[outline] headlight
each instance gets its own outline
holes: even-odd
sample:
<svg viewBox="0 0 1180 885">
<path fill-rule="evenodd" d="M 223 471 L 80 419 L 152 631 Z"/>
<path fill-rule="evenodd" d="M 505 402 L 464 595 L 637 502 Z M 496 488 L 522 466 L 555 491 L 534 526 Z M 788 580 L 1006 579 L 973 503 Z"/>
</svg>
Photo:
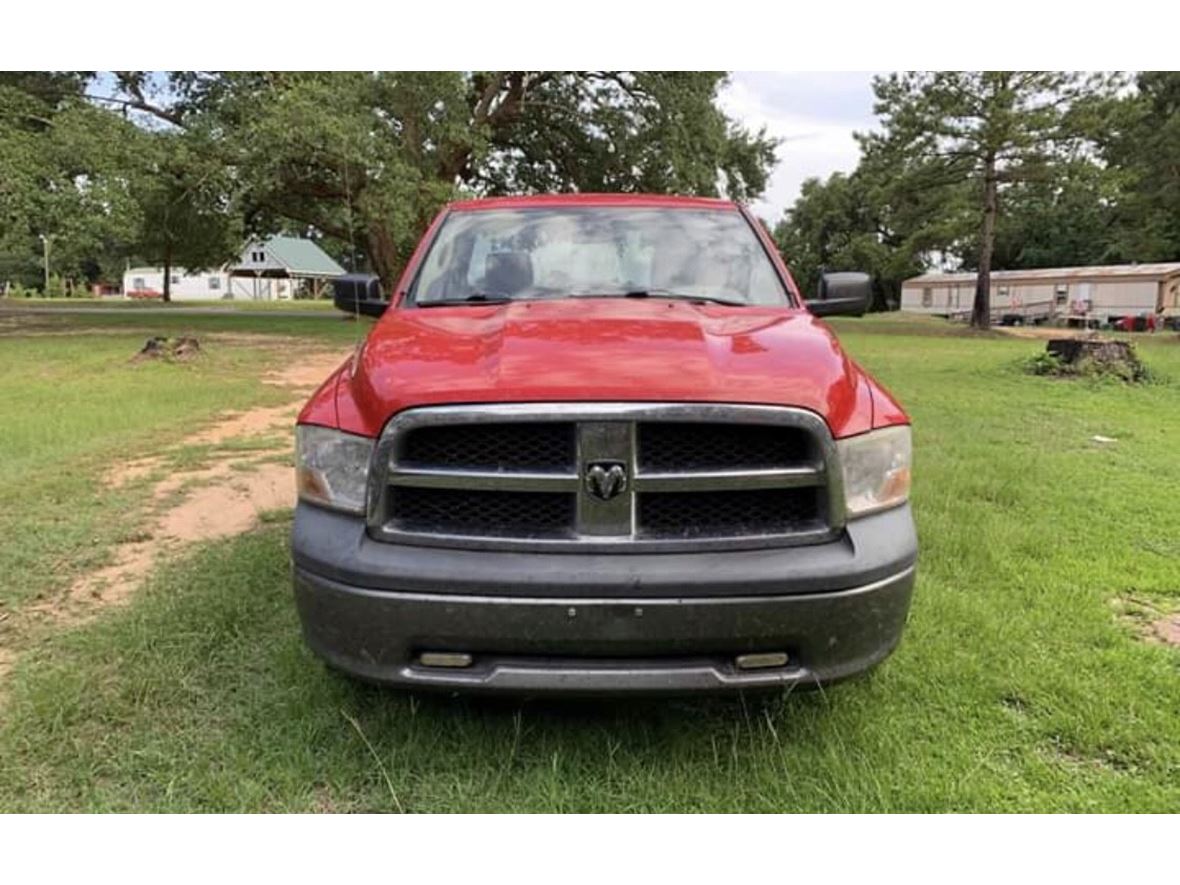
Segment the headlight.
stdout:
<svg viewBox="0 0 1180 885">
<path fill-rule="evenodd" d="M 374 440 L 323 427 L 299 424 L 296 429 L 296 484 L 300 499 L 339 510 L 359 514 L 364 514 L 369 465 Z"/>
<path fill-rule="evenodd" d="M 910 426 L 894 426 L 837 441 L 843 474 L 847 517 L 852 518 L 901 504 L 907 499 L 910 487 L 912 452 Z"/>
</svg>

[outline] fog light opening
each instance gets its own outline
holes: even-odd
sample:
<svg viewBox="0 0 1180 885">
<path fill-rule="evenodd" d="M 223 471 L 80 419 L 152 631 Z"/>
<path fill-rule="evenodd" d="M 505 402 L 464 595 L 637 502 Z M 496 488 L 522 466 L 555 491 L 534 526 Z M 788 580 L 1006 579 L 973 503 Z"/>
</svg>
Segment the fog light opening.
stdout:
<svg viewBox="0 0 1180 885">
<path fill-rule="evenodd" d="M 417 659 L 420 666 L 438 668 L 465 668 L 471 666 L 473 662 L 473 657 L 470 653 L 447 652 L 422 652 Z"/>
<path fill-rule="evenodd" d="M 790 660 L 787 652 L 764 652 L 739 655 L 733 660 L 737 669 L 746 670 L 777 668 L 786 666 Z"/>
</svg>

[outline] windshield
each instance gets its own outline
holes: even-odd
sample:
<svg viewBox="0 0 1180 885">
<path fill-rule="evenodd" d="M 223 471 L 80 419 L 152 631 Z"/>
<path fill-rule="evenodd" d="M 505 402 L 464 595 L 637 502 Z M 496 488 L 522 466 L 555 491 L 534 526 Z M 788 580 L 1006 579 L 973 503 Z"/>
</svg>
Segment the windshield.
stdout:
<svg viewBox="0 0 1180 885">
<path fill-rule="evenodd" d="M 427 256 L 409 298 L 418 305 L 578 296 L 684 297 L 754 305 L 787 305 L 786 291 L 758 237 L 742 214 L 733 210 L 615 207 L 567 207 L 557 208 L 455 212 L 445 221 Z"/>
</svg>

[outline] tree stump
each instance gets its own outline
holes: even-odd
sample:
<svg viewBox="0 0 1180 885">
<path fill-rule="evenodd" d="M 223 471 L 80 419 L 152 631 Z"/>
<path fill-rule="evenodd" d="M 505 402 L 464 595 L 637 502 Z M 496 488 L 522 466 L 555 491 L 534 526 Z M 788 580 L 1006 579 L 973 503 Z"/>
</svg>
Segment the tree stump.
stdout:
<svg viewBox="0 0 1180 885">
<path fill-rule="evenodd" d="M 199 341 L 195 338 L 186 336 L 176 339 L 172 349 L 172 354 L 175 359 L 179 361 L 187 361 L 199 356 L 201 351 Z"/>
<path fill-rule="evenodd" d="M 173 339 L 155 336 L 148 339 L 139 352 L 132 357 L 133 362 L 161 359 L 168 361 L 188 362 L 201 354 L 200 344 L 197 338 L 186 336 Z"/>
<path fill-rule="evenodd" d="M 1058 338 L 1049 340 L 1046 347 L 1047 353 L 1057 359 L 1063 374 L 1102 374 L 1116 376 L 1128 381 L 1140 381 L 1146 378 L 1147 372 L 1130 342 L 1109 339 L 1098 336 L 1075 338 Z"/>
</svg>

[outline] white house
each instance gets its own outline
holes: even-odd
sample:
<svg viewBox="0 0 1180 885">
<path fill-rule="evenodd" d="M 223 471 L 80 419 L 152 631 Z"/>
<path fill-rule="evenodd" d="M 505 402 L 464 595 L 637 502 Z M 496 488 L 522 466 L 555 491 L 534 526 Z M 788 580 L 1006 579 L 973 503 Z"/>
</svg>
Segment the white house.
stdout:
<svg viewBox="0 0 1180 885">
<path fill-rule="evenodd" d="M 312 241 L 293 237 L 274 236 L 250 241 L 244 247 L 238 261 L 210 271 L 190 272 L 182 268 L 172 268 L 170 294 L 175 300 L 282 300 L 297 297 L 322 297 L 326 292 L 331 279 L 344 273 L 344 269 Z M 124 273 L 123 292 L 125 297 L 142 297 L 163 292 L 163 268 L 130 268 Z"/>
<path fill-rule="evenodd" d="M 228 273 L 220 269 L 201 272 L 190 272 L 183 268 L 172 268 L 170 292 L 172 299 L 183 300 L 219 299 L 226 297 L 230 290 L 230 279 Z M 126 269 L 123 279 L 123 296 L 128 297 L 157 297 L 164 289 L 164 270 L 158 267 L 139 267 Z"/>
<path fill-rule="evenodd" d="M 1166 316 L 1180 315 L 1180 263 L 1141 264 L 995 271 L 991 274 L 990 304 L 995 318 L 1010 316 L 1033 319 L 1053 317 L 1085 317 L 1105 321 L 1116 318 L 1160 311 Z M 904 281 L 902 286 L 901 311 L 949 316 L 970 314 L 976 283 L 976 273 L 948 273 L 932 272 Z"/>
</svg>

